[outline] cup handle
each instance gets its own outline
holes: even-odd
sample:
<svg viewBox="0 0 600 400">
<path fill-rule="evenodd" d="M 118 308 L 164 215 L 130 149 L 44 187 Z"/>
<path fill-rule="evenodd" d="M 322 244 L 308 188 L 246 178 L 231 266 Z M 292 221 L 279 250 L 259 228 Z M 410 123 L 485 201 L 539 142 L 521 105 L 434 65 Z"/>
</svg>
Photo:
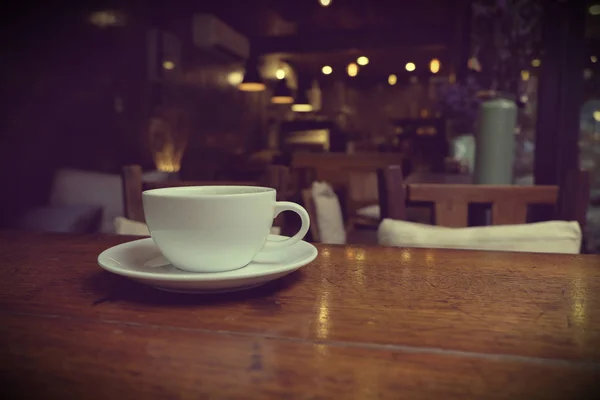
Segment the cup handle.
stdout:
<svg viewBox="0 0 600 400">
<path fill-rule="evenodd" d="M 271 241 L 267 240 L 260 252 L 267 251 L 273 251 L 282 249 L 288 247 L 297 243 L 304 238 L 308 231 L 310 226 L 310 219 L 307 211 L 301 205 L 291 202 L 276 202 L 275 209 L 274 220 L 281 212 L 288 211 L 292 211 L 298 214 L 301 219 L 301 228 L 295 235 L 288 239 L 280 241 Z"/>
</svg>

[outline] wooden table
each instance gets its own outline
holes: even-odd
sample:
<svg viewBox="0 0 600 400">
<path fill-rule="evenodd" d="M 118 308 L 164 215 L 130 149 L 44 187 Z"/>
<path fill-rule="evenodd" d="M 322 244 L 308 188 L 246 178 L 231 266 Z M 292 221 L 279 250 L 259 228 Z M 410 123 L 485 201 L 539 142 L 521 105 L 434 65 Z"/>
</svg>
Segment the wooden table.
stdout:
<svg viewBox="0 0 600 400">
<path fill-rule="evenodd" d="M 473 176 L 468 174 L 450 173 L 442 173 L 420 172 L 409 174 L 404 181 L 405 184 L 423 183 L 434 184 L 469 184 L 473 183 Z"/>
<path fill-rule="evenodd" d="M 102 271 L 95 263 L 99 251 L 132 238 L 0 233 L 0 360 L 3 392 L 28 398 L 99 399 L 197 399 L 220 398 L 292 399 L 509 398 L 590 398 L 600 377 L 600 257 L 585 255 L 579 256 L 364 247 L 320 246 L 317 261 L 290 276 L 260 288 L 234 294 L 203 296 L 169 294 Z"/>
</svg>

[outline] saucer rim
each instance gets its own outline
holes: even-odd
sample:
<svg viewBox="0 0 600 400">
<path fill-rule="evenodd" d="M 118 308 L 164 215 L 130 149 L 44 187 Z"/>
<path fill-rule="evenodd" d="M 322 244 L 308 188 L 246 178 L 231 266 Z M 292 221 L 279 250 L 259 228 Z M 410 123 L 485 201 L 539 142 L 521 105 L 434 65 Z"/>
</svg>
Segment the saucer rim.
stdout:
<svg viewBox="0 0 600 400">
<path fill-rule="evenodd" d="M 219 272 L 188 272 L 180 274 L 167 274 L 159 275 L 148 272 L 124 269 L 116 266 L 119 262 L 108 256 L 108 253 L 116 250 L 121 247 L 132 247 L 150 241 L 155 248 L 156 245 L 151 237 L 122 243 L 111 247 L 101 252 L 98 256 L 97 261 L 101 268 L 109 272 L 122 276 L 135 279 L 140 279 L 156 281 L 185 281 L 189 282 L 194 281 L 201 282 L 234 280 L 247 279 L 268 276 L 288 271 L 292 272 L 314 261 L 318 255 L 318 249 L 311 243 L 301 240 L 296 245 L 307 246 L 307 256 L 302 258 L 295 262 L 284 264 L 280 264 L 284 267 L 268 269 L 262 272 L 240 274 L 246 267 L 239 268 L 234 270 Z M 288 238 L 286 235 L 269 235 L 269 238 L 276 237 Z M 111 262 L 107 262 L 102 258 L 111 260 Z M 308 254 L 310 248 L 310 256 Z"/>
</svg>

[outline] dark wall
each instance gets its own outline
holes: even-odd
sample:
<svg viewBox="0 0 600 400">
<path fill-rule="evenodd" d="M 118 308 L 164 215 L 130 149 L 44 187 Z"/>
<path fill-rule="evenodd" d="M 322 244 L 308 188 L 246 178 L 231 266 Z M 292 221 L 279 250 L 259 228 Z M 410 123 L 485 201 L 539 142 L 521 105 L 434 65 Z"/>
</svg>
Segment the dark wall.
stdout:
<svg viewBox="0 0 600 400">
<path fill-rule="evenodd" d="M 146 31 L 152 25 L 146 15 L 131 10 L 124 26 L 102 29 L 90 24 L 84 12 L 63 12 L 45 15 L 41 13 L 24 15 L 3 28 L 6 53 L 0 68 L 2 110 L 0 114 L 0 172 L 5 191 L 12 194 L 4 197 L 0 213 L 1 225 L 6 225 L 28 207 L 47 204 L 52 177 L 57 168 L 65 167 L 117 173 L 123 164 L 140 163 L 146 168 L 153 168 L 151 148 L 148 138 L 148 128 L 150 85 L 147 79 Z M 183 109 L 189 118 L 188 130 L 189 142 L 187 158 L 191 169 L 210 168 L 204 167 L 218 151 L 206 151 L 209 147 L 224 152 L 255 147 L 253 139 L 260 135 L 262 95 L 240 93 L 227 83 L 225 67 L 189 69 L 185 82 L 170 90 L 172 97 L 167 103 Z"/>
<path fill-rule="evenodd" d="M 134 34 L 134 28 L 98 29 L 89 23 L 80 13 L 64 12 L 44 16 L 39 14 L 25 14 L 3 29 L 12 29 L 12 34 L 5 37 L 8 56 L 4 58 L 1 69 L 2 83 L 2 119 L 0 168 L 7 188 L 12 194 L 3 207 L 4 214 L 14 216 L 21 208 L 45 203 L 52 174 L 58 167 L 73 167 L 112 171 L 131 149 L 132 133 L 127 133 L 114 108 L 114 98 L 122 88 L 129 65 L 140 55 L 135 51 L 128 52 L 124 45 L 132 41 L 127 37 Z"/>
</svg>

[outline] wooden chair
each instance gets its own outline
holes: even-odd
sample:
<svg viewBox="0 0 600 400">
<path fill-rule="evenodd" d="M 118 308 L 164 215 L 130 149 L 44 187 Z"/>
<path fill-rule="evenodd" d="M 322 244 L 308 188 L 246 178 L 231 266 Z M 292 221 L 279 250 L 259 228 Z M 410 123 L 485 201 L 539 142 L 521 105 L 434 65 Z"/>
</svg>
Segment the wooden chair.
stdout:
<svg viewBox="0 0 600 400">
<path fill-rule="evenodd" d="M 312 192 L 312 189 L 305 189 L 301 191 L 302 203 L 307 211 L 309 215 L 311 222 L 310 228 L 311 240 L 313 242 L 321 242 L 321 239 L 318 226 L 319 222 L 317 215 L 316 208 Z M 345 222 L 344 225 L 348 241 L 351 241 L 351 236 L 355 229 L 353 225 L 349 222 Z"/>
<path fill-rule="evenodd" d="M 451 227 L 468 227 L 468 208 L 470 204 L 482 204 L 491 205 L 491 225 L 519 224 L 528 222 L 528 206 L 540 204 L 550 205 L 554 207 L 553 219 L 573 221 L 578 221 L 583 230 L 585 224 L 586 214 L 590 193 L 590 176 L 588 171 L 574 171 L 566 176 L 565 183 L 560 186 L 531 186 L 497 185 L 441 184 L 405 184 L 400 166 L 390 166 L 379 171 L 379 195 L 382 218 L 406 220 L 406 205 L 433 204 L 434 214 L 434 221 L 436 225 Z"/>
<path fill-rule="evenodd" d="M 348 220 L 344 222 L 344 227 L 346 234 L 347 243 L 352 244 L 377 244 L 376 230 L 368 230 L 358 229 L 354 220 Z M 311 188 L 301 190 L 302 203 L 307 211 L 311 220 L 310 233 L 312 242 L 321 242 L 322 240 L 319 233 L 319 220 L 317 216 L 316 208 Z"/>
<path fill-rule="evenodd" d="M 338 196 L 349 226 L 376 227 L 379 221 L 374 221 L 368 218 L 361 217 L 356 214 L 357 210 L 363 207 L 378 204 L 378 190 L 377 169 L 362 167 L 348 168 L 344 170 L 339 169 L 327 168 L 316 169 L 311 167 L 293 168 L 294 181 L 296 182 L 296 192 L 301 192 L 305 189 L 310 188 L 314 181 L 324 181 L 329 183 L 334 189 Z"/>
<path fill-rule="evenodd" d="M 284 200 L 288 188 L 289 172 L 286 166 L 269 166 L 263 179 L 259 181 L 174 181 L 144 182 L 142 179 L 142 168 L 138 165 L 129 165 L 122 168 L 122 173 L 123 193 L 125 217 L 131 220 L 141 222 L 145 222 L 142 199 L 142 192 L 145 190 L 170 187 L 191 186 L 222 185 L 266 186 L 275 188 L 278 193 L 278 200 Z M 276 220 L 275 225 L 280 227 L 283 223 L 283 213 Z"/>
<path fill-rule="evenodd" d="M 319 153 L 297 152 L 292 155 L 291 165 L 293 169 L 300 168 L 312 168 L 316 170 L 318 178 L 322 179 L 321 175 L 321 171 L 327 171 L 336 170 L 345 171 L 351 169 L 370 170 L 374 172 L 379 168 L 383 168 L 390 165 L 395 165 L 402 162 L 403 156 L 398 153 L 377 153 L 379 152 L 350 154 L 340 153 Z"/>
<path fill-rule="evenodd" d="M 341 200 L 348 209 L 349 212 L 352 207 L 352 203 L 348 203 L 349 174 L 354 172 L 363 173 L 372 173 L 372 180 L 376 183 L 376 174 L 378 169 L 391 165 L 395 165 L 402 162 L 402 155 L 398 153 L 356 153 L 352 154 L 340 153 L 307 153 L 297 152 L 292 155 L 291 166 L 293 170 L 310 170 L 313 172 L 311 176 L 312 180 L 304 182 L 309 184 L 316 180 L 329 182 L 339 195 Z"/>
<path fill-rule="evenodd" d="M 347 189 L 346 210 L 348 217 L 348 227 L 353 230 L 359 227 L 375 229 L 379 224 L 379 220 L 361 216 L 357 213 L 361 208 L 378 204 L 379 200 L 377 171 L 372 171 L 350 170 L 347 176 Z"/>
</svg>

